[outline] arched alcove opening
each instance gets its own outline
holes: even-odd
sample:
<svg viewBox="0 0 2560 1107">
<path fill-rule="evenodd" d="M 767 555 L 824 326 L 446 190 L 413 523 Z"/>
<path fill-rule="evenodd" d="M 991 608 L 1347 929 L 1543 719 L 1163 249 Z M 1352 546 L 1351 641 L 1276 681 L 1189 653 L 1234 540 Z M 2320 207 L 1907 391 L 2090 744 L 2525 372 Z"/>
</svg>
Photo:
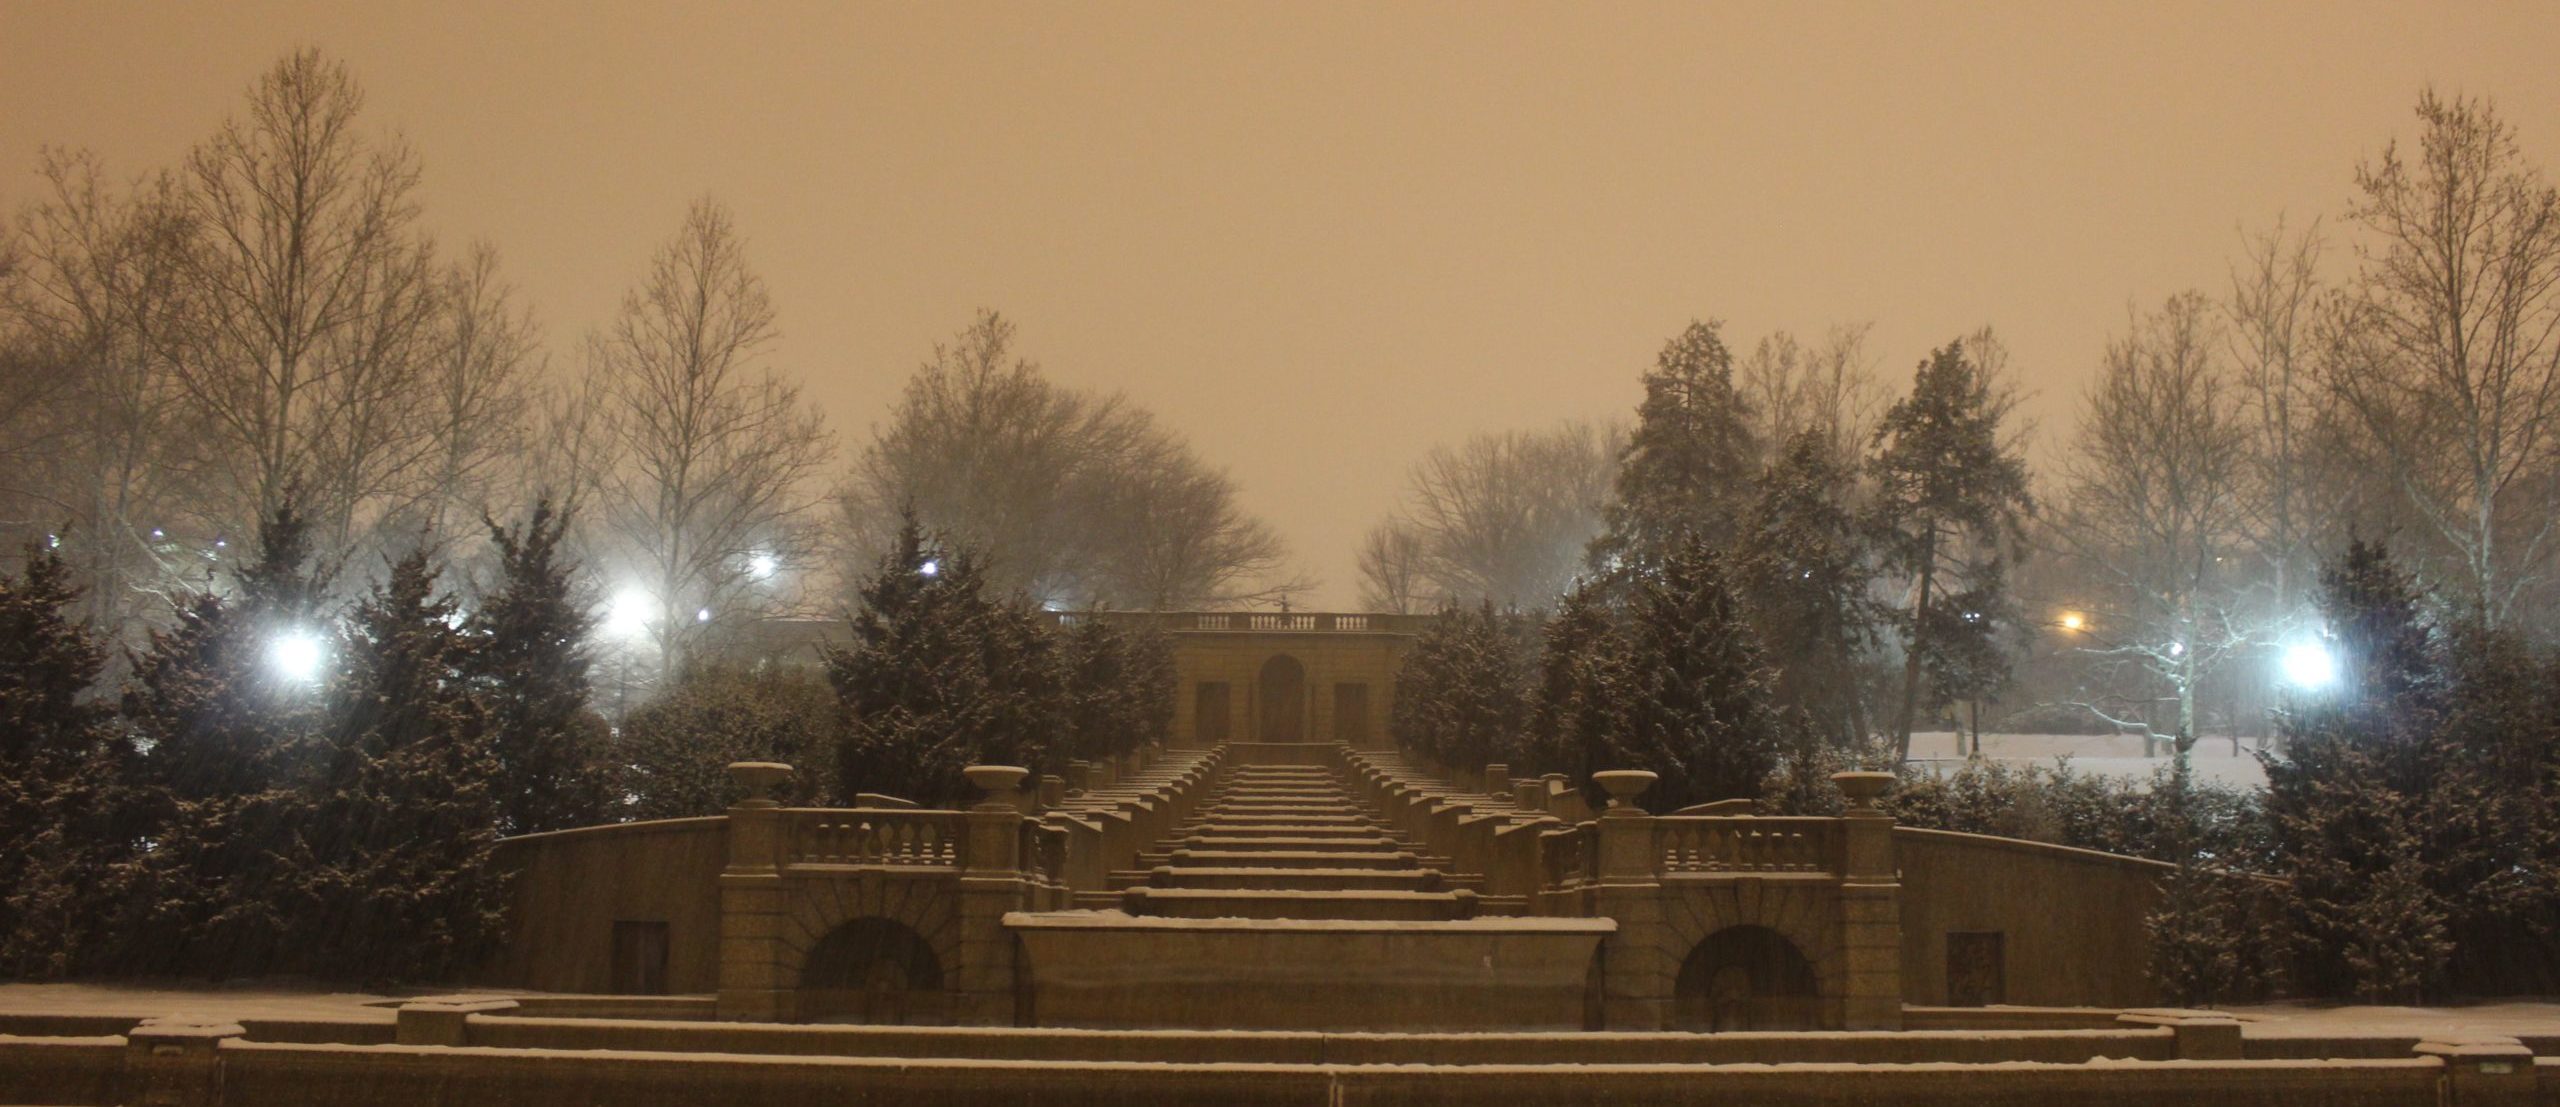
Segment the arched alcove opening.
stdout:
<svg viewBox="0 0 2560 1107">
<path fill-rule="evenodd" d="M 1256 696 L 1260 716 L 1257 740 L 1265 742 L 1298 742 L 1306 740 L 1306 678 L 1304 666 L 1292 656 L 1281 654 L 1270 658 L 1262 665 L 1257 679 Z"/>
<path fill-rule="evenodd" d="M 908 926 L 889 919 L 873 917 L 854 920 L 834 929 L 810 949 L 801 971 L 798 1010 L 804 1020 L 874 1023 L 943 1023 L 949 1020 L 941 963 L 926 939 Z"/>
<path fill-rule="evenodd" d="M 1684 961 L 1675 988 L 1675 1027 L 1688 1030 L 1812 1030 L 1819 1025 L 1818 992 L 1812 963 L 1797 946 L 1772 928 L 1745 924 L 1720 930 L 1699 942 Z"/>
</svg>

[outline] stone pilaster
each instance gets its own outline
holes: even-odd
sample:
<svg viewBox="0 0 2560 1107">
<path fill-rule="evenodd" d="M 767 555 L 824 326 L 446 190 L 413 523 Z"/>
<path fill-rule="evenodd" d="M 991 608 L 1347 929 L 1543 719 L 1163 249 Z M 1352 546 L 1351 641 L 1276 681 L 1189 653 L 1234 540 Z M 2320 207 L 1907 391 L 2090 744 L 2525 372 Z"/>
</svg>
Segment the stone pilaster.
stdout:
<svg viewBox="0 0 2560 1107">
<path fill-rule="evenodd" d="M 1028 770 L 998 766 L 974 766 L 965 771 L 986 797 L 967 812 L 965 866 L 959 880 L 957 923 L 959 930 L 957 963 L 946 968 L 954 1022 L 964 1025 L 1012 1025 L 1015 1021 L 1015 938 L 1001 923 L 1006 912 L 1025 909 L 1029 883 L 1023 874 L 1022 837 L 1026 821 L 1016 805 L 1019 785 Z"/>
<path fill-rule="evenodd" d="M 1898 867 L 1892 834 L 1894 822 L 1876 803 L 1891 781 L 1890 773 L 1840 773 L 1832 777 L 1849 801 L 1842 827 L 1842 880 L 1838 894 L 1842 947 L 1841 1027 L 1851 1030 L 1902 1029 L 1901 940 Z"/>
<path fill-rule="evenodd" d="M 1660 1030 L 1669 1024 L 1679 956 L 1673 951 L 1657 869 L 1656 821 L 1635 803 L 1656 778 L 1656 774 L 1638 771 L 1618 771 L 1593 775 L 1612 795 L 1610 806 L 1597 821 L 1598 844 L 1597 879 L 1592 898 L 1593 913 L 1617 921 L 1617 930 L 1605 941 L 1602 1008 L 1606 1029 L 1626 1031 Z"/>
<path fill-rule="evenodd" d="M 784 1021 L 796 1017 L 796 981 L 785 971 L 788 898 L 782 870 L 788 845 L 788 826 L 785 812 L 771 795 L 791 770 L 776 763 L 738 763 L 730 766 L 731 775 L 745 788 L 748 796 L 728 811 L 728 862 L 719 880 L 721 901 L 719 988 L 715 1003 L 716 1018 L 738 1021 Z"/>
</svg>

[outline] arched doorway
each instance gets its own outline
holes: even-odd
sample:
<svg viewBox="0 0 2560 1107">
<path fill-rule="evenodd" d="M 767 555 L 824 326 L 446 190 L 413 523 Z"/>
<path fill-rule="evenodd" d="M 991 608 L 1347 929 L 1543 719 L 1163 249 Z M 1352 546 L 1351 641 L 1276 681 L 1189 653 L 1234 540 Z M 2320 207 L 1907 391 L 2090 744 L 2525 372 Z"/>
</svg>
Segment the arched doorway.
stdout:
<svg viewBox="0 0 2560 1107">
<path fill-rule="evenodd" d="M 874 1023 L 943 1023 L 948 1017 L 941 965 L 926 939 L 912 929 L 895 921 L 877 917 L 854 920 L 834 929 L 809 950 L 800 977 L 799 1012 L 802 1019 Z"/>
<path fill-rule="evenodd" d="M 1804 1030 L 1819 1026 L 1818 994 L 1812 963 L 1791 941 L 1768 927 L 1745 925 L 1723 929 L 1701 941 L 1683 963 L 1675 989 L 1675 1026 L 1688 1030 Z"/>
<path fill-rule="evenodd" d="M 1289 655 L 1281 654 L 1268 659 L 1260 669 L 1256 690 L 1259 715 L 1258 740 L 1265 742 L 1298 742 L 1306 740 L 1306 711 L 1305 670 L 1301 663 Z"/>
</svg>

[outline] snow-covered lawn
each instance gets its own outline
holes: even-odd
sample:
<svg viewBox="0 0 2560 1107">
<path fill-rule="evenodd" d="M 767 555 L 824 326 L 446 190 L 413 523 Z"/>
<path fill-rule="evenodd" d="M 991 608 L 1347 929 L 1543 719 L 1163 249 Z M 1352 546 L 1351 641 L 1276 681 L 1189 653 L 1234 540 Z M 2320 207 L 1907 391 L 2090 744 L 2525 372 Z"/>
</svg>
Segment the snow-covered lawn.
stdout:
<svg viewBox="0 0 2560 1107">
<path fill-rule="evenodd" d="M 2169 764 L 2164 742 L 2160 757 L 2144 758 L 2142 739 L 2130 736 L 2015 734 L 1986 733 L 1981 737 L 1985 759 L 2016 767 L 2035 765 L 2051 768 L 2067 755 L 2075 772 L 2145 781 Z M 2240 755 L 2233 756 L 2233 743 L 2229 738 L 2211 737 L 2201 740 L 2191 754 L 2192 771 L 2201 779 L 2245 789 L 2264 787 L 2264 770 L 2255 758 L 2256 740 L 2242 739 Z M 1953 732 L 1918 732 L 1913 735 L 1912 757 L 1916 762 L 1945 771 L 1960 766 L 1965 758 Z"/>
<path fill-rule="evenodd" d="M 264 983 L 223 986 L 206 985 L 186 986 L 163 982 L 155 983 L 0 983 L 0 1013 L 160 1016 L 183 1015 L 216 1018 L 335 1018 L 390 1022 L 396 1017 L 390 1008 L 366 1006 L 386 995 Z"/>
</svg>

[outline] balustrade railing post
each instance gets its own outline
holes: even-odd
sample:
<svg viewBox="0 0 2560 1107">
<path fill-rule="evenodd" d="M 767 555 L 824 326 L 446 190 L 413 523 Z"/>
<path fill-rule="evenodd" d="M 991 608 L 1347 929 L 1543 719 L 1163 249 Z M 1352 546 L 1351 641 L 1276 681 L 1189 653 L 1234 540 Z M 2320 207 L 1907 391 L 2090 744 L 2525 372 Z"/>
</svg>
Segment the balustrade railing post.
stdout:
<svg viewBox="0 0 2560 1107">
<path fill-rule="evenodd" d="M 1679 955 L 1668 948 L 1671 942 L 1659 879 L 1658 821 L 1637 805 L 1637 799 L 1659 779 L 1656 773 L 1636 770 L 1594 773 L 1592 778 L 1610 793 L 1610 804 L 1597 821 L 1598 852 L 1593 912 L 1617 920 L 1618 930 L 1607 939 L 1603 985 L 1603 1016 L 1608 1030 L 1660 1030 L 1667 1024 Z"/>
<path fill-rule="evenodd" d="M 1016 766 L 970 766 L 963 771 L 984 797 L 967 811 L 965 866 L 960 876 L 959 949 L 956 965 L 949 967 L 954 978 L 953 1015 L 955 1022 L 973 1025 L 1001 1025 L 1013 1022 L 1015 1007 L 1013 992 L 1014 947 L 1010 934 L 1001 926 L 1004 913 L 1025 908 L 1028 891 L 1033 885 L 1023 847 L 1025 819 L 1017 803 L 1021 784 L 1030 771 Z"/>
<path fill-rule="evenodd" d="M 1840 905 L 1845 977 L 1842 1022 L 1845 1029 L 1900 1029 L 1902 988 L 1898 868 L 1893 841 L 1894 819 L 1880 808 L 1879 800 L 1894 782 L 1893 774 L 1880 772 L 1843 772 L 1831 776 L 1848 803 L 1840 828 Z"/>
<path fill-rule="evenodd" d="M 728 774 L 745 795 L 727 812 L 727 863 L 720 879 L 720 959 L 715 1014 L 725 1020 L 776 1021 L 793 1017 L 796 993 L 781 976 L 782 947 L 786 925 L 787 890 L 782 871 L 789 846 L 789 817 L 775 796 L 793 771 L 790 765 L 774 762 L 741 762 L 728 765 Z"/>
</svg>

